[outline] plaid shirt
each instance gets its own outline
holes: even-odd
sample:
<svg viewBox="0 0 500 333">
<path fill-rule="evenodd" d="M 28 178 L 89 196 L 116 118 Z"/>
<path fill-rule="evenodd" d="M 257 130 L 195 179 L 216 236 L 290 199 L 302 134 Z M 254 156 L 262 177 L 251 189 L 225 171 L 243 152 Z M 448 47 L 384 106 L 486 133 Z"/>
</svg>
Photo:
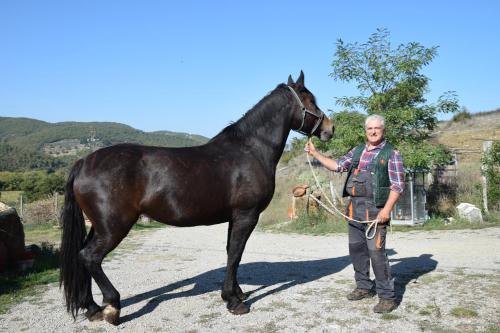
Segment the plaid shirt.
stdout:
<svg viewBox="0 0 500 333">
<path fill-rule="evenodd" d="M 392 190 L 398 193 L 402 193 L 404 189 L 405 179 L 405 175 L 402 157 L 398 150 L 393 150 L 391 153 L 388 164 L 388 171 L 391 184 L 391 190 Z M 361 155 L 358 168 L 362 170 L 366 170 L 372 161 L 386 144 L 386 140 L 383 140 L 380 144 L 370 150 L 367 150 L 367 144 Z M 347 171 L 352 163 L 352 159 L 355 148 L 354 148 L 348 152 L 348 153 L 337 160 L 338 168 L 338 172 Z"/>
</svg>

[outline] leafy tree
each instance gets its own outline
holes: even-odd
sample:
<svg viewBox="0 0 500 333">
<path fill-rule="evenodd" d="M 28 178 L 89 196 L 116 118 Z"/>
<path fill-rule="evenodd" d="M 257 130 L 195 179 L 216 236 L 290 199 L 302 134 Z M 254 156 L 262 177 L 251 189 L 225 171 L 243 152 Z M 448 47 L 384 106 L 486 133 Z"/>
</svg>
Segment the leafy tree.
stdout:
<svg viewBox="0 0 500 333">
<path fill-rule="evenodd" d="M 331 141 L 327 148 L 337 150 L 336 146 L 353 148 L 355 139 L 363 136 L 363 113 L 384 115 L 386 122 L 385 137 L 402 151 L 405 159 L 405 165 L 409 167 L 429 167 L 433 164 L 443 164 L 449 162 L 450 156 L 443 146 L 435 146 L 426 141 L 438 123 L 437 114 L 455 112 L 459 109 L 457 98 L 454 92 L 445 92 L 435 104 L 428 104 L 424 96 L 428 89 L 429 78 L 420 73 L 422 68 L 430 63 L 437 54 L 437 46 L 427 48 L 415 42 L 400 45 L 395 49 L 391 48 L 390 35 L 387 29 L 378 29 L 364 44 L 352 43 L 345 43 L 340 38 L 337 42 L 337 48 L 333 62 L 331 76 L 336 80 L 346 82 L 356 82 L 360 96 L 337 98 L 337 104 L 343 107 L 345 111 L 333 116 L 337 130 L 337 139 Z"/>
<path fill-rule="evenodd" d="M 42 171 L 30 171 L 28 172 L 0 172 L 0 190 L 5 191 L 23 191 L 30 201 L 41 199 L 56 192 L 63 192 L 66 179 L 66 177 L 64 173 L 60 171 L 49 173 Z"/>
<path fill-rule="evenodd" d="M 488 184 L 487 190 L 488 202 L 488 206 L 498 211 L 500 207 L 500 141 L 494 141 L 491 147 L 486 155 L 482 158 L 482 162 L 484 166 L 482 171 L 483 175 L 487 178 Z"/>
</svg>

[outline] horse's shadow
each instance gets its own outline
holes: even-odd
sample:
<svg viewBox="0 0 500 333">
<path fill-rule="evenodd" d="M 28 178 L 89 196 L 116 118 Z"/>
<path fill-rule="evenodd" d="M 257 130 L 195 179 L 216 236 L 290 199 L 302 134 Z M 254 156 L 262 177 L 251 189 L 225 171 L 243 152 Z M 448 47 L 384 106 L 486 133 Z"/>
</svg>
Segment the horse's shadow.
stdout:
<svg viewBox="0 0 500 333">
<path fill-rule="evenodd" d="M 257 262 L 241 264 L 238 271 L 239 284 L 258 286 L 252 290 L 244 290 L 249 297 L 244 303 L 250 305 L 269 295 L 285 290 L 297 285 L 313 281 L 342 270 L 351 263 L 348 256 L 315 260 L 279 262 Z M 122 323 L 135 319 L 153 311 L 162 302 L 181 297 L 187 297 L 199 295 L 214 291 L 221 290 L 226 268 L 221 267 L 181 281 L 175 282 L 165 286 L 130 297 L 122 300 L 122 307 L 126 307 L 145 300 L 149 300 L 142 308 L 133 313 L 126 315 L 121 318 Z M 252 298 L 252 293 L 275 285 L 275 287 Z M 174 291 L 181 288 L 183 289 L 194 284 L 189 290 Z"/>
<path fill-rule="evenodd" d="M 244 303 L 251 305 L 268 296 L 300 284 L 304 284 L 341 271 L 351 263 L 348 256 L 316 260 L 300 261 L 276 262 L 261 262 L 247 263 L 240 265 L 238 274 L 240 284 L 257 286 L 253 289 L 245 292 L 249 297 Z M 220 267 L 189 278 L 121 300 L 123 308 L 143 301 L 148 300 L 142 308 L 121 318 L 122 323 L 138 318 L 153 311 L 162 302 L 177 298 L 201 295 L 206 293 L 221 290 L 226 267 Z M 398 302 L 402 301 L 407 286 L 411 281 L 415 282 L 419 277 L 432 271 L 437 267 L 437 261 L 431 258 L 433 254 L 423 254 L 418 257 L 411 257 L 395 259 L 390 259 L 392 272 L 395 279 L 395 291 Z M 272 286 L 276 286 L 265 292 L 252 297 L 255 292 Z M 387 249 L 388 256 L 397 253 L 392 249 Z M 192 285 L 188 290 L 184 290 Z"/>
<path fill-rule="evenodd" d="M 406 287 L 410 282 L 417 283 L 419 277 L 435 270 L 437 266 L 438 262 L 431 258 L 433 254 L 422 254 L 418 257 L 410 257 L 395 259 L 390 259 L 392 274 L 395 280 L 395 292 L 398 303 L 402 302 L 404 295 L 406 291 Z M 388 249 L 386 254 L 392 255 L 397 253 L 392 249 Z"/>
</svg>

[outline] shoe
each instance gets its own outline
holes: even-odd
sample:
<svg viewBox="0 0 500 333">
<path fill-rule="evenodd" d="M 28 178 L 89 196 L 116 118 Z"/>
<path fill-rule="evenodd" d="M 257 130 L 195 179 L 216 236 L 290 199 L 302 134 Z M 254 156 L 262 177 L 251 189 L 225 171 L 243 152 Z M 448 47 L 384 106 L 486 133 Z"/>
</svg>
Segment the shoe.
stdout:
<svg viewBox="0 0 500 333">
<path fill-rule="evenodd" d="M 375 294 L 374 290 L 360 289 L 357 288 L 347 295 L 347 299 L 351 301 L 360 300 L 366 298 L 373 297 Z"/>
<path fill-rule="evenodd" d="M 392 311 L 397 308 L 397 304 L 394 300 L 388 299 L 379 299 L 379 303 L 373 308 L 373 311 L 376 313 L 388 313 Z"/>
</svg>

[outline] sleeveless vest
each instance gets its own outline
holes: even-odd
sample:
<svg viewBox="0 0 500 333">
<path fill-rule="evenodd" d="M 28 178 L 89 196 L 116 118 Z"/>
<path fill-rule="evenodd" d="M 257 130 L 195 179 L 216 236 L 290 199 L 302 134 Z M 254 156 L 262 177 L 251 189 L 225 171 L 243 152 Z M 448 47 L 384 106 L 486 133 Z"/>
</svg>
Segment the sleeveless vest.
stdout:
<svg viewBox="0 0 500 333">
<path fill-rule="evenodd" d="M 368 169 L 372 174 L 373 197 L 376 207 L 383 207 L 388 199 L 391 185 L 388 172 L 388 162 L 394 146 L 387 142 L 382 149 L 374 158 L 368 167 Z M 348 171 L 348 175 L 344 186 L 343 195 L 344 197 L 349 196 L 346 189 L 348 181 L 352 174 L 353 170 L 358 167 L 362 153 L 365 147 L 365 144 L 361 144 L 355 148 L 352 159 L 352 163 Z"/>
</svg>

